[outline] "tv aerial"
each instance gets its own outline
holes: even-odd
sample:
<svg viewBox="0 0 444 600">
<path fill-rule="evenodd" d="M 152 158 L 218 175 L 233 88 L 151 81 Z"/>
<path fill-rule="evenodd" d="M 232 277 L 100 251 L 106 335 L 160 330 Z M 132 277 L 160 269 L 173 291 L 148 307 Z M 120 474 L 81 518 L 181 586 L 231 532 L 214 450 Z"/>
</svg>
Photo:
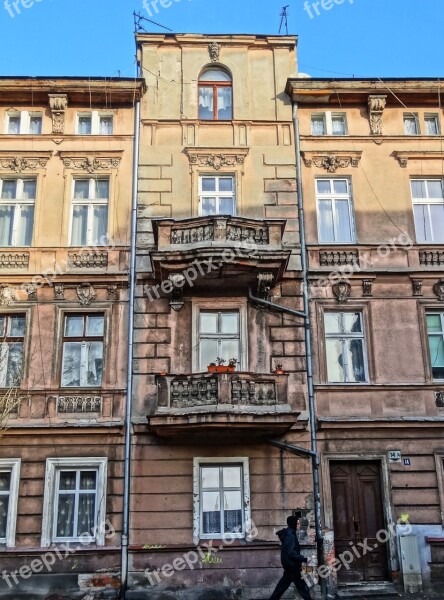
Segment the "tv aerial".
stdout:
<svg viewBox="0 0 444 600">
<path fill-rule="evenodd" d="M 280 15 L 281 18 L 279 30 L 280 35 L 283 28 L 284 27 L 285 27 L 286 33 L 287 36 L 288 34 L 288 9 L 290 5 L 287 5 L 282 8 Z"/>
<path fill-rule="evenodd" d="M 139 13 L 133 12 L 134 20 L 134 25 L 135 33 L 149 33 L 145 28 L 142 23 L 147 22 L 155 25 L 161 28 L 172 32 L 173 30 L 153 20 L 147 18 L 143 16 L 139 11 Z"/>
</svg>

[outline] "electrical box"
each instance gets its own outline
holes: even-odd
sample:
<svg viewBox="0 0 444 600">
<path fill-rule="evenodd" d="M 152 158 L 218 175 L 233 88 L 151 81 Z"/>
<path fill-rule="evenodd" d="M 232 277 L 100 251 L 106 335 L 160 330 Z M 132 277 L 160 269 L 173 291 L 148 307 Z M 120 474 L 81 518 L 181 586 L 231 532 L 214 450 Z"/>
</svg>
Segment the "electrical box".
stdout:
<svg viewBox="0 0 444 600">
<path fill-rule="evenodd" d="M 416 535 L 406 535 L 399 538 L 400 544 L 401 563 L 402 569 L 404 588 L 405 592 L 413 593 L 422 592 L 422 580 L 420 559 L 418 539 Z"/>
</svg>

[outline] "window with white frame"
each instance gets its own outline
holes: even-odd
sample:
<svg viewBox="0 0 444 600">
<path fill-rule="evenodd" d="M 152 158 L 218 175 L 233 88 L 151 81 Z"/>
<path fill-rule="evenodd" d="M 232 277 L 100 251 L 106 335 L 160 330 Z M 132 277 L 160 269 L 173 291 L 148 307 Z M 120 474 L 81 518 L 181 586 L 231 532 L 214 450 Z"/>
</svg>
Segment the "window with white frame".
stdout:
<svg viewBox="0 0 444 600">
<path fill-rule="evenodd" d="M 8 547 L 15 547 L 15 536 L 18 498 L 20 470 L 20 459 L 0 459 L 0 544 L 4 544 Z"/>
<path fill-rule="evenodd" d="M 235 178 L 232 176 L 212 176 L 206 175 L 199 178 L 199 212 L 200 216 L 226 215 L 231 216 L 235 216 Z"/>
<path fill-rule="evenodd" d="M 424 118 L 425 124 L 425 135 L 436 136 L 440 134 L 439 118 L 439 114 L 425 114 Z"/>
<path fill-rule="evenodd" d="M 311 134 L 317 136 L 331 135 L 336 136 L 342 136 L 347 134 L 347 130 L 346 113 L 337 113 L 328 111 L 326 112 L 311 114 Z"/>
<path fill-rule="evenodd" d="M 106 113 L 102 113 L 98 111 L 90 111 L 92 112 L 78 113 L 77 116 L 77 135 L 112 135 L 113 133 L 114 119 L 112 114 Z"/>
<path fill-rule="evenodd" d="M 16 388 L 20 386 L 23 373 L 23 352 L 24 346 L 25 324 L 26 319 L 24 314 L 0 314 L 0 388 Z"/>
<path fill-rule="evenodd" d="M 241 338 L 240 315 L 239 310 L 227 310 L 221 311 L 201 310 L 199 314 L 199 372 L 207 371 L 207 366 L 211 363 L 216 363 L 218 358 L 223 360 L 226 366 L 231 359 L 236 359 L 238 365 L 241 361 Z"/>
<path fill-rule="evenodd" d="M 251 520 L 249 504 L 250 491 L 249 486 L 249 462 L 247 458 L 194 458 L 194 495 L 195 527 L 194 536 L 195 540 L 202 539 L 220 538 L 226 536 L 233 538 L 248 538 Z"/>
<path fill-rule="evenodd" d="M 108 240 L 108 214 L 109 192 L 109 179 L 99 179 L 91 178 L 89 179 L 74 179 L 73 184 L 72 215 L 71 242 L 71 246 L 102 246 L 107 244 Z"/>
<path fill-rule="evenodd" d="M 17 247 L 24 246 L 30 246 L 32 242 L 36 189 L 37 179 L 8 178 L 0 179 L 0 247 L 5 247 L 12 246 Z"/>
<path fill-rule="evenodd" d="M 364 383 L 368 381 L 367 363 L 362 312 L 329 312 L 324 312 L 324 321 L 327 375 L 328 383 Z"/>
<path fill-rule="evenodd" d="M 444 243 L 444 180 L 440 179 L 411 179 L 411 189 L 413 205 L 415 225 L 416 237 L 418 243 Z"/>
<path fill-rule="evenodd" d="M 42 113 L 38 112 L 20 111 L 12 111 L 7 113 L 6 118 L 6 133 L 12 135 L 26 134 L 31 135 L 40 135 L 42 132 Z"/>
<path fill-rule="evenodd" d="M 90 313 L 88 314 L 71 314 L 65 315 L 64 322 L 62 364 L 61 387 L 98 387 L 102 386 L 104 338 L 104 314 Z"/>
<path fill-rule="evenodd" d="M 404 113 L 404 135 L 420 135 L 420 126 L 419 121 L 418 114 L 414 113 Z"/>
<path fill-rule="evenodd" d="M 56 458 L 47 460 L 42 531 L 42 547 L 46 547 L 55 542 L 65 542 L 86 541 L 100 545 L 104 545 L 104 530 L 106 498 L 107 458 Z"/>
<path fill-rule="evenodd" d="M 333 178 L 331 179 L 316 179 L 317 206 L 318 210 L 318 234 L 320 243 L 349 243 L 355 241 L 353 211 L 350 180 L 346 179 Z"/>
<path fill-rule="evenodd" d="M 444 312 L 435 312 L 426 314 L 426 318 L 428 339 L 431 365 L 433 378 L 435 380 L 444 380 Z"/>
</svg>

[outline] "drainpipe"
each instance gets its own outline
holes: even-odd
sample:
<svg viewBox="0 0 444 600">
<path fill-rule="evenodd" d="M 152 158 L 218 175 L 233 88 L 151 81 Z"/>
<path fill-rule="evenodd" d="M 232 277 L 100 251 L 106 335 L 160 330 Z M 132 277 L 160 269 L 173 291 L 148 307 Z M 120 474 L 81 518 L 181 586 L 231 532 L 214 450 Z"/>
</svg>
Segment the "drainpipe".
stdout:
<svg viewBox="0 0 444 600">
<path fill-rule="evenodd" d="M 138 175 L 140 120 L 140 100 L 135 104 L 133 158 L 132 206 L 131 215 L 130 252 L 130 267 L 129 278 L 130 282 L 129 293 L 128 328 L 127 382 L 127 390 L 125 412 L 125 438 L 124 461 L 124 485 L 121 551 L 121 575 L 120 598 L 124 600 L 127 588 L 128 572 L 128 552 L 129 530 L 130 502 L 131 464 L 131 412 L 133 383 L 132 374 L 134 327 L 134 312 L 136 273 L 136 249 L 137 215 Z"/>
<path fill-rule="evenodd" d="M 311 319 L 310 314 L 308 267 L 304 211 L 302 177 L 301 145 L 300 140 L 298 104 L 293 101 L 293 119 L 295 146 L 298 205 L 298 214 L 300 234 L 301 256 L 301 264 L 303 279 L 303 294 L 305 330 L 305 339 L 307 370 L 308 398 L 309 408 L 310 430 L 312 457 L 313 485 L 317 552 L 318 566 L 324 565 L 325 561 L 322 531 L 320 483 L 319 468 L 320 464 L 317 447 L 317 427 L 312 357 Z M 320 578 L 322 599 L 326 599 L 326 578 Z"/>
</svg>

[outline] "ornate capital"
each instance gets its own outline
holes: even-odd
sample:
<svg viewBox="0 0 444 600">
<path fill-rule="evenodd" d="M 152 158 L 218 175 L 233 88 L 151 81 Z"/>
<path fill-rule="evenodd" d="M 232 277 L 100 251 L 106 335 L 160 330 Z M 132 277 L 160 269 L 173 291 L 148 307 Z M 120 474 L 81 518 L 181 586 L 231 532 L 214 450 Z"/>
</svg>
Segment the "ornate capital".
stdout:
<svg viewBox="0 0 444 600">
<path fill-rule="evenodd" d="M 312 167 L 313 165 L 319 168 L 323 168 L 330 173 L 335 173 L 340 168 L 347 168 L 351 166 L 354 168 L 358 167 L 362 156 L 362 152 L 354 152 L 334 151 L 321 155 L 315 152 L 304 151 L 306 152 L 302 152 L 303 159 L 306 167 Z"/>
<path fill-rule="evenodd" d="M 85 171 L 91 174 L 99 170 L 103 169 L 118 168 L 120 163 L 120 157 L 95 157 L 91 156 L 83 157 L 75 157 L 63 156 L 64 167 L 77 169 Z"/>
<path fill-rule="evenodd" d="M 382 120 L 383 114 L 386 104 L 387 99 L 387 95 L 370 95 L 368 99 L 369 117 L 371 131 L 373 135 L 382 135 Z"/>
<path fill-rule="evenodd" d="M 58 134 L 64 134 L 65 119 L 65 115 L 68 104 L 68 96 L 65 94 L 49 94 L 49 102 L 52 115 L 52 132 Z"/>
<path fill-rule="evenodd" d="M 88 283 L 83 283 L 77 287 L 77 294 L 81 305 L 85 306 L 90 304 L 96 297 L 96 293 L 93 286 Z"/>
<path fill-rule="evenodd" d="M 33 156 L 31 157 L 20 155 L 4 157 L 0 157 L 0 168 L 12 171 L 16 173 L 20 173 L 26 170 L 34 170 L 40 168 L 45 168 L 51 154 L 46 152 L 46 156 Z"/>
<path fill-rule="evenodd" d="M 219 61 L 221 46 L 220 44 L 214 41 L 208 45 L 208 49 L 210 57 L 212 62 L 216 62 Z"/>
<path fill-rule="evenodd" d="M 351 286 L 349 282 L 345 280 L 341 280 L 332 286 L 332 291 L 338 302 L 343 303 L 347 302 L 351 294 Z"/>
</svg>

